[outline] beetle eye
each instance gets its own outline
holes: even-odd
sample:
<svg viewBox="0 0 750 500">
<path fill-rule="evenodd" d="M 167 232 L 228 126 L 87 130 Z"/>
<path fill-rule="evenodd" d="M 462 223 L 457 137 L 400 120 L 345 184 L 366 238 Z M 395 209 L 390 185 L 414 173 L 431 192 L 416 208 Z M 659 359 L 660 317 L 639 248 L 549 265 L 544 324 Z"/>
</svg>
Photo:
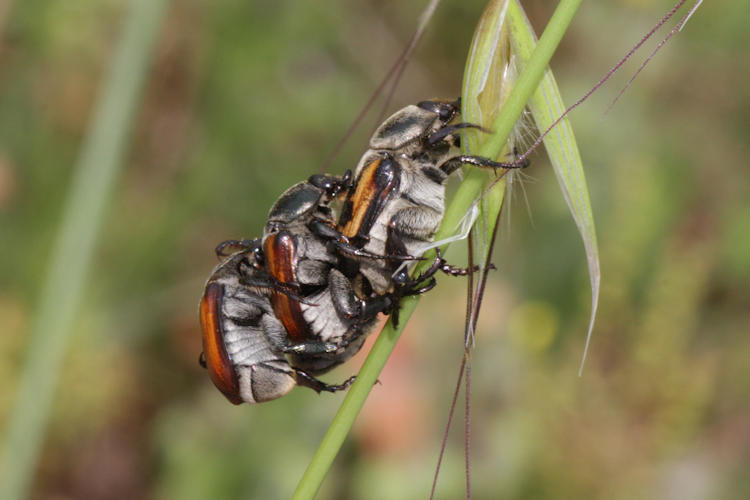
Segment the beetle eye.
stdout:
<svg viewBox="0 0 750 500">
<path fill-rule="evenodd" d="M 206 370 L 207 366 L 205 354 L 204 352 L 201 352 L 198 361 L 199 365 Z"/>
</svg>

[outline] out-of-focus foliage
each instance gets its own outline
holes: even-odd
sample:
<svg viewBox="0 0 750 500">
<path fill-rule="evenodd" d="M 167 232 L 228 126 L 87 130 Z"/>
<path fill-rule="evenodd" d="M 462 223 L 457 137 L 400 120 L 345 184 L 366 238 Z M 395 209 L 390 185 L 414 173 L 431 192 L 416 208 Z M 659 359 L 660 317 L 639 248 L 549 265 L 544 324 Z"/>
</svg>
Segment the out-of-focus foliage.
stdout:
<svg viewBox="0 0 750 500">
<path fill-rule="evenodd" d="M 616 82 L 571 116 L 584 159 L 598 228 L 602 270 L 601 310 L 583 379 L 576 377 L 588 315 L 588 281 L 582 247 L 543 154 L 534 157 L 524 186 L 533 217 L 527 213 L 520 187 L 514 194 L 510 226 L 505 226 L 480 324 L 473 366 L 473 479 L 477 498 L 748 498 L 750 458 L 750 336 L 750 224 L 747 126 L 750 122 L 748 4 L 708 2 L 647 69 L 607 117 L 600 116 L 617 89 Z M 406 2 L 262 2 L 173 0 L 162 34 L 126 168 L 112 202 L 107 227 L 72 341 L 34 489 L 34 497 L 111 498 L 288 498 L 342 397 L 299 389 L 277 402 L 234 408 L 217 392 L 197 364 L 200 342 L 196 308 L 204 281 L 216 261 L 211 250 L 222 239 L 258 235 L 269 206 L 286 186 L 316 172 L 409 36 L 420 7 Z M 0 423 L 5 422 L 13 397 L 31 315 L 75 157 L 119 28 L 125 0 L 99 0 L 90 2 L 16 1 L 0 13 L 0 332 Z M 459 279 L 447 279 L 422 301 L 324 487 L 320 498 L 425 498 L 462 349 L 464 291 Z M 663 2 L 586 2 L 552 65 L 567 100 L 572 102 L 626 51 L 669 6 Z M 444 2 L 399 87 L 392 108 L 423 98 L 457 95 L 466 51 L 483 2 Z M 439 485 L 440 498 L 456 498 L 463 489 L 461 432 L 454 433 Z M 335 173 L 354 166 L 370 127 L 362 127 L 329 169 Z M 548 2 L 526 2 L 533 24 L 541 28 L 550 14 Z M 356 370 L 356 360 L 325 378 L 339 381 Z"/>
</svg>

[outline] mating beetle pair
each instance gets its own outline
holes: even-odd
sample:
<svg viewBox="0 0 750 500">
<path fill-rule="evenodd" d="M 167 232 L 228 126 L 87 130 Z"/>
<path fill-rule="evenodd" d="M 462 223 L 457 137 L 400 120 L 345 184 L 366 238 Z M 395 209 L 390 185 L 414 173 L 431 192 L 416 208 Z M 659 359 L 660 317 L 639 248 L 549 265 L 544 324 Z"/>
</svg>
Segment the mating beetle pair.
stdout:
<svg viewBox="0 0 750 500">
<path fill-rule="evenodd" d="M 378 312 L 391 312 L 401 296 L 422 292 L 412 282 L 401 284 L 397 291 L 374 295 L 355 289 L 365 285 L 361 280 L 348 278 L 336 268 L 337 258 L 332 246 L 308 228 L 330 223 L 324 217 L 329 214 L 328 195 L 314 184 L 313 180 L 295 185 L 284 193 L 271 210 L 263 240 L 226 241 L 217 247 L 217 255 L 226 258 L 213 272 L 207 284 L 200 308 L 204 347 L 203 362 L 216 386 L 235 404 L 260 402 L 275 399 L 287 393 L 296 385 L 304 385 L 319 391 L 335 391 L 348 387 L 353 378 L 340 385 L 328 386 L 314 377 L 347 360 L 359 350 L 367 334 L 373 330 Z M 224 252 L 229 248 L 240 249 L 227 256 Z"/>
<path fill-rule="evenodd" d="M 427 272 L 413 280 L 407 274 L 438 228 L 444 212 L 444 182 L 462 164 L 493 168 L 517 168 L 526 164 L 500 163 L 479 156 L 451 155 L 451 147 L 457 144 L 459 129 L 476 126 L 464 123 L 450 124 L 458 114 L 458 102 L 426 101 L 400 109 L 376 130 L 352 177 L 350 171 L 341 177 L 317 175 L 288 189 L 271 208 L 262 240 L 227 241 L 217 247 L 217 254 L 226 258 L 210 276 L 200 307 L 204 349 L 203 359 L 216 386 L 235 404 L 261 402 L 279 398 L 298 384 L 329 392 L 349 387 L 353 377 L 340 385 L 330 386 L 314 378 L 352 357 L 375 326 L 377 313 L 393 313 L 397 322 L 398 301 L 403 296 L 422 293 L 435 286 L 433 275 L 440 270 L 452 275 L 466 274 L 467 270 L 450 267 L 438 256 Z M 343 204 L 337 222 L 332 205 Z M 232 246 L 237 251 L 228 256 L 223 252 Z"/>
</svg>

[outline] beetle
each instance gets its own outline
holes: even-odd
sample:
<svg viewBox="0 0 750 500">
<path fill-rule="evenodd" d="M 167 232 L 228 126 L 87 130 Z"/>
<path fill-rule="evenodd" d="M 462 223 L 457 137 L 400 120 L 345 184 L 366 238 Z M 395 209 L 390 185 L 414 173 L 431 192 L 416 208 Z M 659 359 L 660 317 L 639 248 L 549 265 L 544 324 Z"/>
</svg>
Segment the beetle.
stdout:
<svg viewBox="0 0 750 500">
<path fill-rule="evenodd" d="M 524 168 L 529 162 L 497 162 L 481 156 L 452 154 L 451 149 L 459 143 L 458 131 L 465 128 L 482 128 L 468 123 L 452 123 L 459 114 L 460 99 L 453 101 L 430 100 L 407 106 L 395 112 L 376 129 L 369 141 L 369 148 L 363 155 L 354 172 L 354 179 L 346 195 L 337 228 L 345 245 L 338 246 L 345 257 L 369 282 L 375 293 L 386 293 L 396 284 L 407 281 L 411 264 L 402 266 L 398 256 L 413 260 L 421 254 L 432 239 L 440 224 L 445 210 L 445 183 L 448 177 L 462 165 L 496 169 L 501 168 Z M 371 259 L 362 255 L 391 256 L 387 259 Z M 364 253 L 348 251 L 350 246 Z"/>
<path fill-rule="evenodd" d="M 263 402 L 281 397 L 298 385 L 306 386 L 318 391 L 333 392 L 344 389 L 352 383 L 353 377 L 339 385 L 327 385 L 305 370 L 305 363 L 296 364 L 287 358 L 287 354 L 314 349 L 320 354 L 336 352 L 339 346 L 318 342 L 312 347 L 292 344 L 282 322 L 277 318 L 268 296 L 272 291 L 288 295 L 297 300 L 304 300 L 266 274 L 259 260 L 261 243 L 259 239 L 243 242 L 242 249 L 229 255 L 213 271 L 206 284 L 199 308 L 203 339 L 203 351 L 199 361 L 206 368 L 215 386 L 234 404 Z M 216 248 L 221 255 L 227 244 Z"/>
<path fill-rule="evenodd" d="M 262 240 L 265 269 L 271 277 L 294 291 L 297 296 L 305 297 L 305 301 L 297 300 L 294 296 L 276 291 L 271 292 L 270 299 L 275 315 L 284 326 L 290 340 L 301 346 L 290 358 L 315 373 L 322 373 L 347 360 L 359 350 L 366 336 L 374 328 L 377 314 L 390 308 L 393 302 L 385 295 L 367 300 L 355 292 L 355 283 L 336 269 L 338 257 L 326 240 L 317 236 L 309 227 L 313 219 L 329 225 L 334 217 L 330 202 L 349 184 L 350 172 L 340 178 L 323 175 L 314 176 L 287 189 L 270 209 Z M 339 350 L 334 353 L 318 353 L 314 346 L 319 342 L 339 345 Z"/>
</svg>

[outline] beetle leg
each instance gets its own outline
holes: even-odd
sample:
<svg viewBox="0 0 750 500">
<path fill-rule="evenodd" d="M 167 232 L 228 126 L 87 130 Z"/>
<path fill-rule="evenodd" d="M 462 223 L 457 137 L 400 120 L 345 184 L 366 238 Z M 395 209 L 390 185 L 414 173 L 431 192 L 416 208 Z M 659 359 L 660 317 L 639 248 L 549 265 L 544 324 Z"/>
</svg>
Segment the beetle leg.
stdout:
<svg viewBox="0 0 750 500">
<path fill-rule="evenodd" d="M 392 293 L 387 293 L 385 294 L 376 296 L 360 301 L 360 312 L 359 319 L 364 320 L 369 319 L 374 317 L 381 312 L 388 314 L 393 312 L 393 310 L 398 308 L 398 297 Z"/>
<path fill-rule="evenodd" d="M 435 274 L 438 270 L 450 276 L 465 276 L 471 273 L 477 272 L 482 268 L 478 265 L 474 265 L 472 268 L 460 267 L 448 264 L 442 256 L 442 252 L 439 248 L 435 248 L 436 253 L 436 257 L 429 269 L 413 280 L 417 283 Z M 496 269 L 494 264 L 490 264 L 488 269 Z"/>
<path fill-rule="evenodd" d="M 351 184 L 352 173 L 351 170 L 347 170 L 343 176 L 339 177 L 326 174 L 318 174 L 311 176 L 308 180 L 309 183 L 325 191 L 330 198 L 334 198 L 344 190 L 349 188 Z"/>
<path fill-rule="evenodd" d="M 471 128 L 479 130 L 482 132 L 488 133 L 492 131 L 480 125 L 462 122 L 457 124 L 446 126 L 436 131 L 427 138 L 427 145 L 431 147 L 442 141 L 448 136 L 460 129 Z"/>
<path fill-rule="evenodd" d="M 394 299 L 395 302 L 392 308 L 391 319 L 394 327 L 398 327 L 399 322 L 400 300 L 405 297 L 410 296 L 420 295 L 433 289 L 437 284 L 436 280 L 432 277 L 425 286 L 418 288 L 414 286 L 409 286 L 402 288 L 397 288 L 394 294 L 395 298 Z"/>
<path fill-rule="evenodd" d="M 308 342 L 304 342 L 280 346 L 280 348 L 284 354 L 303 355 L 312 355 L 333 354 L 342 349 L 342 345 L 325 342 L 315 341 Z"/>
<path fill-rule="evenodd" d="M 456 267 L 446 263 L 444 260 L 440 266 L 440 271 L 450 276 L 465 276 L 469 274 L 474 272 L 478 272 L 482 267 L 478 265 L 474 265 L 472 269 L 461 267 Z M 496 268 L 493 263 L 488 266 L 488 270 L 495 270 Z"/>
<path fill-rule="evenodd" d="M 480 266 L 476 265 L 471 269 L 467 268 L 459 267 L 448 264 L 443 258 L 439 248 L 436 248 L 437 255 L 430 267 L 413 278 L 409 278 L 407 270 L 402 270 L 396 273 L 392 278 L 392 280 L 396 286 L 401 288 L 416 287 L 416 285 L 435 275 L 439 271 L 451 276 L 466 276 L 467 274 L 480 271 Z M 494 265 L 490 264 L 489 269 L 495 269 Z M 404 295 L 415 295 L 416 293 L 401 294 Z"/>
<path fill-rule="evenodd" d="M 349 280 L 342 274 L 334 268 L 329 275 L 329 288 L 333 305 L 340 317 L 353 322 L 353 327 L 350 335 L 335 344 L 344 349 L 368 330 L 362 326 L 376 317 L 378 313 L 392 314 L 396 313 L 400 298 L 410 293 L 409 286 L 400 286 L 397 291 L 372 296 L 365 299 L 358 298 Z"/>
<path fill-rule="evenodd" d="M 350 281 L 338 270 L 334 269 L 329 273 L 329 288 L 333 306 L 339 316 L 353 322 L 353 327 L 349 336 L 336 344 L 344 348 L 359 338 L 363 334 L 369 331 L 362 327 L 373 319 L 381 312 L 388 314 L 392 312 L 397 300 L 393 293 L 372 296 L 366 299 L 360 299 L 355 292 Z"/>
<path fill-rule="evenodd" d="M 244 276 L 239 279 L 241 284 L 250 287 L 254 287 L 267 289 L 281 293 L 300 303 L 312 306 L 316 306 L 317 304 L 312 303 L 296 294 L 294 287 L 287 283 L 280 282 L 269 276 L 268 278 L 262 279 L 252 279 Z"/>
<path fill-rule="evenodd" d="M 388 223 L 385 249 L 385 253 L 391 255 L 407 255 L 412 253 L 411 248 L 416 244 L 417 248 L 424 243 L 429 243 L 440 224 L 442 217 L 440 212 L 429 206 L 411 206 L 399 210 L 393 215 Z"/>
<path fill-rule="evenodd" d="M 407 270 L 403 269 L 396 273 L 392 278 L 392 280 L 397 289 L 403 289 L 414 288 L 418 284 L 433 276 L 437 271 L 441 269 L 442 261 L 437 258 L 429 268 L 414 278 L 410 278 Z"/>
<path fill-rule="evenodd" d="M 357 257 L 376 260 L 408 261 L 423 260 L 422 258 L 406 254 L 388 253 L 384 255 L 375 254 L 359 248 L 345 241 L 338 240 L 334 240 L 333 243 L 337 250 L 346 255 L 353 257 Z"/>
<path fill-rule="evenodd" d="M 418 281 L 410 282 L 402 285 L 398 284 L 393 292 L 377 295 L 364 299 L 357 300 L 352 289 L 328 285 L 334 300 L 334 306 L 339 314 L 354 322 L 354 328 L 351 334 L 334 345 L 342 350 L 362 336 L 367 331 L 361 325 L 371 320 L 380 313 L 390 314 L 395 325 L 398 324 L 399 303 L 402 298 L 425 293 L 435 287 L 437 282 L 433 279 L 424 286 L 416 287 L 425 280 L 425 276 Z M 432 274 L 439 270 L 439 266 L 435 266 L 436 270 Z M 333 270 L 332 276 L 337 271 Z"/>
<path fill-rule="evenodd" d="M 449 102 L 434 100 L 422 101 L 416 104 L 418 107 L 435 113 L 440 119 L 444 123 L 450 122 L 457 113 L 458 113 L 461 106 L 461 99 L 459 96 L 455 101 Z"/>
<path fill-rule="evenodd" d="M 348 256 L 378 260 L 389 260 L 404 261 L 421 260 L 420 258 L 409 255 L 398 255 L 394 254 L 380 255 L 369 252 L 350 243 L 348 239 L 335 228 L 320 219 L 314 219 L 307 225 L 313 234 L 319 237 L 330 241 L 333 246 L 341 253 Z"/>
<path fill-rule="evenodd" d="M 343 341 L 336 344 L 341 347 L 345 347 L 359 337 L 362 332 L 359 326 L 373 319 L 379 313 L 391 314 L 396 313 L 400 299 L 404 297 L 424 293 L 434 287 L 436 283 L 434 279 L 423 287 L 417 287 L 441 268 L 442 260 L 440 260 L 416 280 L 400 283 L 396 283 L 395 290 L 391 292 L 372 296 L 366 299 L 358 299 L 348 279 L 336 269 L 332 270 L 329 276 L 329 287 L 334 307 L 339 315 L 353 321 L 355 325 L 355 329 L 351 336 Z"/>
<path fill-rule="evenodd" d="M 379 313 L 398 315 L 398 303 L 402 294 L 392 292 L 373 296 L 366 299 L 359 299 L 352 287 L 350 281 L 342 274 L 334 268 L 329 275 L 329 288 L 334 308 L 340 316 L 352 322 L 352 326 L 348 330 L 348 334 L 337 343 L 340 348 L 344 349 L 371 331 L 368 326 Z"/>
<path fill-rule="evenodd" d="M 260 240 L 256 239 L 252 240 L 244 239 L 239 240 L 227 240 L 222 242 L 215 248 L 215 252 L 218 258 L 223 258 L 229 256 L 232 252 L 226 253 L 225 249 L 229 247 L 234 247 L 246 250 L 254 249 L 260 245 Z"/>
<path fill-rule="evenodd" d="M 486 157 L 471 155 L 459 155 L 449 159 L 439 167 L 446 175 L 450 175 L 461 166 L 467 164 L 482 168 L 490 168 L 495 169 L 502 168 L 507 169 L 524 168 L 529 165 L 529 161 L 526 159 L 520 162 L 516 161 L 512 162 L 497 162 Z"/>
<path fill-rule="evenodd" d="M 416 284 L 396 287 L 395 291 L 391 293 L 382 295 L 386 301 L 390 301 L 391 305 L 385 310 L 382 312 L 390 312 L 393 325 L 397 327 L 399 323 L 400 302 L 404 297 L 420 295 L 429 291 L 435 287 L 437 283 L 433 277 L 426 285 L 418 288 Z"/>
<path fill-rule="evenodd" d="M 332 269 L 328 276 L 328 289 L 333 307 L 338 315 L 348 320 L 359 318 L 363 316 L 363 308 L 361 304 L 361 300 L 357 295 L 350 280 L 340 271 L 336 269 Z M 378 311 L 370 316 L 374 316 Z"/>
<path fill-rule="evenodd" d="M 434 278 L 431 278 L 425 286 L 418 288 L 414 287 L 410 287 L 400 292 L 399 295 L 401 297 L 421 295 L 431 290 L 436 286 L 437 282 Z"/>
<path fill-rule="evenodd" d="M 323 382 L 309 374 L 299 369 L 295 369 L 296 380 L 298 385 L 310 388 L 319 393 L 323 391 L 330 392 L 335 392 L 348 389 L 355 380 L 356 376 L 350 377 L 341 384 L 335 385 L 330 385 Z"/>
</svg>

